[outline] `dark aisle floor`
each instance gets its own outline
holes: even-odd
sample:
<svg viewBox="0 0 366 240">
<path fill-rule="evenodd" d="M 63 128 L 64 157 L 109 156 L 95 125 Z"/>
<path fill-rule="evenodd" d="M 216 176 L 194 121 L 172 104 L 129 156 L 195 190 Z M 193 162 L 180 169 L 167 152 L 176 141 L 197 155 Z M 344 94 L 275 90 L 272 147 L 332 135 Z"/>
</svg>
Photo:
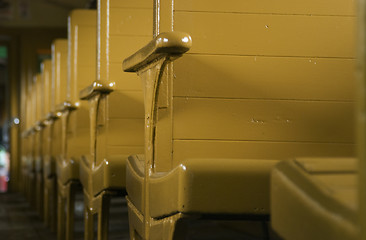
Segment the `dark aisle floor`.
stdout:
<svg viewBox="0 0 366 240">
<path fill-rule="evenodd" d="M 0 193 L 0 240 L 56 240 L 57 238 L 56 233 L 51 231 L 44 223 L 41 219 L 33 206 L 31 206 L 24 196 L 19 193 Z M 116 239 L 123 240 L 129 240 L 127 209 L 124 198 L 120 197 L 112 200 L 111 205 L 110 234 L 109 239 L 112 240 Z M 75 216 L 75 231 L 74 240 L 82 240 L 84 236 L 83 229 L 83 201 L 82 197 L 78 196 L 76 197 Z"/>
<path fill-rule="evenodd" d="M 35 210 L 20 193 L 0 193 L 0 240 L 57 240 L 56 233 L 47 228 L 40 218 Z M 177 228 L 183 230 L 177 232 L 178 239 L 193 240 L 280 240 L 272 231 L 262 230 L 269 224 L 258 221 L 226 221 L 204 220 L 192 220 L 182 222 Z M 112 200 L 110 208 L 111 215 L 110 224 L 110 231 L 109 240 L 129 240 L 127 210 L 126 201 L 124 197 L 119 197 Z M 76 197 L 75 216 L 75 231 L 74 240 L 83 240 L 83 200 L 82 195 Z"/>
<path fill-rule="evenodd" d="M 13 240 L 56 240 L 56 233 L 52 233 L 44 224 L 40 219 L 37 212 L 30 205 L 22 195 L 18 193 L 0 193 L 0 239 Z"/>
</svg>

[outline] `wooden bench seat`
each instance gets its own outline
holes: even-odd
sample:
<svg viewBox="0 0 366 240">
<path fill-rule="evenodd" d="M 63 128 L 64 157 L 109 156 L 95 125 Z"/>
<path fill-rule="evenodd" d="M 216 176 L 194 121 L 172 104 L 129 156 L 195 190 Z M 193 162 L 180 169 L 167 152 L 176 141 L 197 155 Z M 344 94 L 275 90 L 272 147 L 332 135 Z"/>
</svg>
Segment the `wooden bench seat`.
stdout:
<svg viewBox="0 0 366 240">
<path fill-rule="evenodd" d="M 36 195 L 36 208 L 42 219 L 44 216 L 44 172 L 43 168 L 44 164 L 44 157 L 45 137 L 44 139 L 46 125 L 45 122 L 46 118 L 45 107 L 44 87 L 45 89 L 44 80 L 44 71 L 40 71 L 42 72 L 37 76 L 35 84 L 36 90 L 36 118 L 37 120 L 34 127 L 35 131 L 36 131 L 35 136 L 35 143 L 34 147 L 35 155 L 35 171 L 36 183 L 35 187 Z"/>
<path fill-rule="evenodd" d="M 62 150 L 64 146 L 62 132 L 62 109 L 60 109 L 60 105 L 62 105 L 66 97 L 66 91 L 67 61 L 67 39 L 59 38 L 53 40 L 51 47 L 51 52 L 52 70 L 50 86 L 51 90 L 49 97 L 50 97 L 50 112 L 48 112 L 48 116 L 50 132 L 49 138 L 50 144 L 49 156 L 46 161 L 45 165 L 49 174 L 46 186 L 48 192 L 51 194 L 49 202 L 51 227 L 52 229 L 56 228 L 58 234 L 63 234 L 63 232 L 59 231 L 57 223 L 59 218 L 57 192 L 58 194 L 57 180 L 58 182 L 57 173 L 57 162 L 61 161 L 62 157 Z"/>
<path fill-rule="evenodd" d="M 111 197 L 125 195 L 125 167 L 126 159 L 129 155 L 143 152 L 143 133 L 144 125 L 143 96 L 140 85 L 134 76 L 124 74 L 120 66 L 122 61 L 120 55 L 127 56 L 138 48 L 139 44 L 150 39 L 151 32 L 149 28 L 152 21 L 152 4 L 148 1 L 103 1 L 98 1 L 97 64 L 97 73 L 95 79 L 89 79 L 88 86 L 81 91 L 79 97 L 89 103 L 90 141 L 91 152 L 84 154 L 80 163 L 80 180 L 83 187 L 85 203 L 86 239 L 93 239 L 94 232 L 93 215 L 98 215 L 98 239 L 108 239 L 109 206 Z"/>
<path fill-rule="evenodd" d="M 131 239 L 173 239 L 177 219 L 218 214 L 223 216 L 234 215 L 246 218 L 250 216 L 268 218 L 270 213 L 269 196 L 269 170 L 277 161 L 301 156 L 338 157 L 354 157 L 354 110 L 353 83 L 349 81 L 354 65 L 353 39 L 354 19 L 346 13 L 334 16 L 329 8 L 329 15 L 323 16 L 295 14 L 295 9 L 289 6 L 287 14 L 270 14 L 261 10 L 260 4 L 251 3 L 254 10 L 244 11 L 244 3 L 237 1 L 231 7 L 239 10 L 234 12 L 222 10 L 221 1 L 210 1 L 210 10 L 195 9 L 202 5 L 193 1 L 188 5 L 179 1 L 160 0 L 155 2 L 154 39 L 124 61 L 123 67 L 125 71 L 138 73 L 142 80 L 145 97 L 145 160 L 141 161 L 136 157 L 129 157 L 127 168 L 127 189 L 129 204 Z M 203 197 L 198 190 L 190 193 L 183 190 L 193 182 L 207 196 L 213 197 L 212 193 L 198 186 L 205 183 L 203 176 L 225 175 L 225 169 L 233 169 L 237 166 L 244 166 L 250 163 L 253 172 L 259 177 L 257 191 L 252 200 L 260 197 L 260 210 L 255 213 L 252 201 L 244 201 L 247 192 L 230 191 L 230 186 L 238 185 L 252 193 L 251 183 L 237 183 L 236 175 L 224 177 L 228 192 L 215 198 L 233 207 L 225 211 L 207 197 L 203 204 L 197 196 Z M 251 170 L 244 167 L 237 170 L 250 178 Z M 186 182 L 184 172 L 191 173 L 192 182 Z M 309 12 L 317 12 L 317 4 L 311 5 Z M 212 179 L 212 186 L 205 188 L 210 190 L 219 183 Z M 283 1 L 278 5 L 284 10 L 288 5 Z M 242 199 L 242 207 L 235 203 L 237 198 Z M 175 203 L 168 198 L 176 199 L 178 195 L 181 202 Z M 157 191 L 155 186 L 160 186 L 167 191 Z M 332 39 L 343 39 L 331 45 Z M 243 161 L 238 165 L 235 159 Z M 210 169 L 210 159 L 214 163 Z M 192 38 L 192 45 L 187 44 Z M 174 45 L 178 39 L 180 44 Z"/>
<path fill-rule="evenodd" d="M 357 163 L 357 159 L 351 158 L 301 158 L 293 160 L 280 162 L 272 171 L 271 176 L 271 216 L 273 228 L 285 239 L 335 239 L 358 239 L 358 204 Z"/>
<path fill-rule="evenodd" d="M 170 171 L 165 173 L 163 172 L 155 173 L 150 176 L 150 204 L 155 207 L 150 210 L 151 217 L 156 218 L 173 215 L 177 213 L 192 213 L 203 212 L 208 215 L 213 214 L 246 214 L 250 215 L 254 214 L 263 215 L 267 214 L 269 202 L 269 196 L 264 197 L 269 193 L 269 189 L 263 189 L 263 186 L 268 186 L 270 169 L 279 161 L 273 160 L 245 159 L 187 159 Z M 128 172 L 127 181 L 128 187 L 128 197 L 138 210 L 145 214 L 142 197 L 144 174 L 144 155 L 138 156 L 130 156 L 128 163 Z M 233 192 L 244 192 L 247 194 L 239 194 L 229 202 L 227 196 Z M 210 204 L 206 204 L 211 199 L 215 200 Z"/>
<path fill-rule="evenodd" d="M 58 216 L 58 230 L 59 236 L 68 239 L 74 239 L 75 217 L 75 209 L 77 189 L 81 188 L 79 172 L 80 174 L 79 162 L 82 155 L 90 151 L 89 113 L 87 104 L 80 101 L 77 93 L 87 85 L 89 81 L 95 77 L 96 61 L 96 27 L 97 16 L 96 10 L 76 9 L 70 12 L 68 19 L 68 26 L 67 53 L 66 57 L 67 71 L 66 81 L 61 84 L 65 85 L 63 89 L 65 98 L 63 103 L 58 106 L 62 114 L 61 118 L 62 124 L 62 154 L 60 159 L 57 164 L 58 192 Z"/>
<path fill-rule="evenodd" d="M 39 128 L 37 124 L 37 82 L 39 82 L 41 78 L 40 74 L 36 74 L 32 78 L 29 91 L 31 104 L 31 111 L 29 117 L 29 128 L 27 133 L 29 140 L 29 149 L 30 147 L 29 155 L 27 161 L 27 180 L 28 184 L 27 188 L 28 196 L 28 201 L 37 209 L 37 187 L 36 183 L 37 179 L 36 168 L 36 160 L 38 156 L 39 152 L 37 151 L 39 146 L 38 139 L 39 134 L 38 133 Z"/>
<path fill-rule="evenodd" d="M 61 147 L 56 143 L 59 143 L 60 131 L 59 124 L 54 122 L 58 121 L 59 117 L 56 112 L 55 99 L 55 78 L 53 70 L 53 65 L 55 64 L 55 60 L 49 59 L 51 60 L 45 60 L 42 67 L 44 87 L 44 108 L 45 112 L 44 123 L 45 127 L 43 131 L 43 136 L 44 140 L 43 151 L 44 158 L 43 163 L 44 191 L 44 220 L 47 226 L 49 226 L 55 232 L 57 228 L 57 190 L 56 183 L 57 185 L 56 172 L 56 158 L 59 153 Z"/>
</svg>

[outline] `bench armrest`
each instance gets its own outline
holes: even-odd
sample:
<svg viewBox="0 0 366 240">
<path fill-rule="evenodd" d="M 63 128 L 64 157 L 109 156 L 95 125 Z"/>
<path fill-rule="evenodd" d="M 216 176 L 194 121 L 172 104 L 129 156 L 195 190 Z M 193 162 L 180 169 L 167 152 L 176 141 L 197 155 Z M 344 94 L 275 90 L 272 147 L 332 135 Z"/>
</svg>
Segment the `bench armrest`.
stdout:
<svg viewBox="0 0 366 240">
<path fill-rule="evenodd" d="M 75 104 L 74 104 L 68 101 L 64 101 L 64 102 L 56 106 L 56 112 L 59 112 L 72 111 L 78 108 L 77 107 Z"/>
<path fill-rule="evenodd" d="M 114 89 L 114 83 L 103 84 L 103 83 L 96 81 L 94 81 L 91 85 L 87 87 L 80 91 L 79 96 L 80 99 L 83 100 L 87 100 L 100 93 L 105 93 L 107 94 L 113 91 Z"/>
<path fill-rule="evenodd" d="M 154 151 L 155 131 L 157 120 L 157 114 L 159 90 L 163 78 L 168 77 L 163 74 L 168 64 L 180 57 L 191 48 L 192 42 L 190 35 L 179 32 L 168 32 L 166 33 L 161 33 L 144 47 L 123 61 L 123 70 L 126 72 L 137 72 L 142 81 L 144 95 L 145 117 L 145 180 L 144 178 L 145 184 L 148 184 L 151 172 L 150 170 L 154 165 Z"/>
<path fill-rule="evenodd" d="M 32 134 L 33 128 L 31 128 L 24 130 L 22 133 L 22 138 L 26 138 Z"/>
<path fill-rule="evenodd" d="M 167 57 L 178 57 L 185 53 L 191 48 L 192 42 L 190 35 L 185 33 L 177 32 L 168 32 L 159 34 L 156 38 L 149 42 L 146 46 L 142 48 L 132 55 L 123 61 L 123 70 L 126 72 L 136 72 L 153 62 L 162 58 Z"/>
</svg>

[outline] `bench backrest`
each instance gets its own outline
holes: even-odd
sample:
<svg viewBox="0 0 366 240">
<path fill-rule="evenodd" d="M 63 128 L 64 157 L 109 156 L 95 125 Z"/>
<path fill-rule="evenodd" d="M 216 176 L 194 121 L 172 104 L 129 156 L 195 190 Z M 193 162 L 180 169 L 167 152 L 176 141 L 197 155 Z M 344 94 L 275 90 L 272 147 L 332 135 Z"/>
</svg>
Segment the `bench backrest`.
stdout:
<svg viewBox="0 0 366 240">
<path fill-rule="evenodd" d="M 353 3 L 345 0 L 327 1 L 294 2 L 282 0 L 275 4 L 270 1 L 211 1 L 161 0 L 155 2 L 156 9 L 155 32 L 178 31 L 190 33 L 193 41 L 192 49 L 180 59 L 175 61 L 173 70 L 169 74 L 167 87 L 160 89 L 170 95 L 167 109 L 159 110 L 166 120 L 167 113 L 171 119 L 168 127 L 166 121 L 158 120 L 157 126 L 156 155 L 171 153 L 171 158 L 161 157 L 155 159 L 171 159 L 171 161 L 154 162 L 157 171 L 165 171 L 179 164 L 186 158 L 226 158 L 285 159 L 297 156 L 354 156 L 354 88 L 353 84 L 355 15 Z M 167 142 L 171 142 L 170 151 L 160 150 L 166 148 Z"/>
<path fill-rule="evenodd" d="M 49 118 L 51 111 L 51 93 L 52 71 L 52 62 L 49 58 L 48 60 L 44 60 L 41 65 L 42 79 L 42 83 L 43 87 L 42 88 L 44 101 L 43 104 L 44 113 L 43 114 L 43 120 L 48 120 L 47 124 L 43 130 L 42 149 L 42 153 L 44 157 L 44 161 L 48 161 L 51 151 L 50 145 L 51 147 L 50 131 L 51 131 L 49 123 Z"/>
<path fill-rule="evenodd" d="M 366 51 L 365 53 L 366 45 L 366 20 L 365 22 L 366 9 L 365 0 L 359 0 L 358 3 L 359 10 L 358 25 L 358 43 L 357 50 L 358 56 L 357 80 L 356 78 L 358 92 L 357 93 L 358 98 L 357 121 L 357 135 L 358 155 L 359 179 L 358 177 L 359 191 L 358 199 L 359 205 L 359 219 L 360 225 L 359 227 L 360 231 L 360 235 L 359 239 L 366 239 L 366 146 L 366 121 L 365 117 L 366 111 Z"/>
<path fill-rule="evenodd" d="M 90 129 L 89 118 L 88 103 L 79 99 L 79 92 L 86 87 L 87 87 L 91 80 L 95 80 L 96 72 L 96 22 L 97 24 L 96 10 L 77 9 L 71 12 L 68 19 L 68 59 L 67 98 L 71 105 L 76 107 L 77 111 L 72 111 L 67 122 L 67 138 L 66 157 L 69 158 L 79 159 L 81 155 L 90 152 L 90 138 L 89 127 Z"/>
<path fill-rule="evenodd" d="M 43 109 L 42 98 L 42 77 L 41 73 L 39 73 L 34 76 L 33 80 L 32 89 L 32 99 L 33 109 L 34 113 L 32 115 L 33 137 L 32 152 L 34 162 L 37 158 L 41 157 L 40 156 L 40 151 L 41 149 L 40 144 L 39 123 L 42 116 Z"/>
<path fill-rule="evenodd" d="M 44 101 L 43 106 L 44 110 L 43 115 L 43 117 L 45 120 L 50 113 L 51 111 L 51 97 L 52 91 L 51 93 L 52 85 L 51 87 L 52 81 L 52 61 L 49 59 L 45 60 L 44 60 L 41 65 L 42 78 L 43 86 L 43 91 Z"/>
<path fill-rule="evenodd" d="M 131 1 L 113 0 L 112 1 L 102 0 L 98 8 L 98 31 L 97 43 L 98 47 L 97 56 L 97 70 L 96 83 L 106 86 L 113 86 L 113 91 L 108 95 L 103 95 L 100 100 L 95 118 L 97 128 L 96 141 L 95 160 L 97 164 L 105 158 L 114 155 L 126 155 L 143 152 L 144 134 L 144 118 L 143 95 L 141 89 L 141 85 L 137 77 L 123 72 L 121 68 L 123 57 L 127 57 L 139 48 L 144 42 L 149 41 L 152 37 L 152 5 L 150 1 L 146 0 Z"/>
<path fill-rule="evenodd" d="M 57 107 L 65 102 L 67 98 L 67 65 L 68 47 L 68 43 L 67 39 L 57 39 L 53 41 L 52 48 L 52 79 L 54 86 L 55 90 L 53 106 L 52 106 L 54 110 L 57 110 Z"/>
<path fill-rule="evenodd" d="M 51 108 L 52 112 L 59 115 L 58 111 L 60 106 L 66 101 L 67 77 L 67 58 L 68 50 L 67 39 L 55 39 L 52 44 L 52 84 L 51 82 L 52 89 L 51 104 Z M 60 119 L 59 119 L 54 122 L 53 130 L 52 149 L 52 153 L 53 157 L 58 157 L 64 152 L 62 151 L 65 147 L 65 142 L 62 138 L 62 123 Z"/>
</svg>

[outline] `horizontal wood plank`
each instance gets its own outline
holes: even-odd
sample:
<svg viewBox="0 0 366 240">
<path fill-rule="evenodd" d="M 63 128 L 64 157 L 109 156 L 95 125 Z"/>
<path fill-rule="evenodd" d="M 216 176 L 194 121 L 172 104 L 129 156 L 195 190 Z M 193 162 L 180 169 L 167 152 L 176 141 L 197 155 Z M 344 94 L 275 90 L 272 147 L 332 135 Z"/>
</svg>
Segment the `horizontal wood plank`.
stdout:
<svg viewBox="0 0 366 240">
<path fill-rule="evenodd" d="M 114 118 L 133 118 L 131 119 L 137 118 L 144 119 L 144 99 L 142 91 L 125 91 L 117 90 L 110 93 L 108 97 L 109 104 L 109 118 L 113 119 Z"/>
<path fill-rule="evenodd" d="M 131 9 L 111 8 L 110 11 L 110 20 L 109 18 L 110 24 L 110 35 L 128 35 L 143 36 L 147 36 L 152 35 L 153 13 L 152 9 Z"/>
<path fill-rule="evenodd" d="M 114 0 L 110 0 L 109 3 L 110 7 L 113 8 L 151 8 L 151 10 L 153 6 L 152 1 L 148 0 L 140 0 L 128 1 Z"/>
<path fill-rule="evenodd" d="M 69 13 L 70 23 L 74 26 L 93 26 L 95 27 L 97 23 L 97 12 L 96 10 L 78 9 L 74 9 Z"/>
<path fill-rule="evenodd" d="M 107 156 L 124 155 L 144 154 L 144 147 L 142 146 L 107 146 Z"/>
<path fill-rule="evenodd" d="M 355 55 L 355 27 L 356 19 L 351 17 L 297 16 L 269 15 L 247 14 L 217 13 L 187 12 L 175 12 L 175 16 L 174 30 L 190 33 L 194 42 L 190 53 L 242 55 L 286 56 L 329 57 L 344 58 L 353 58 Z"/>
<path fill-rule="evenodd" d="M 174 139 L 198 139 L 235 140 L 276 141 L 350 143 L 354 141 L 354 102 L 293 101 L 248 100 L 236 99 L 213 99 L 191 98 L 175 98 L 173 104 L 174 113 L 173 136 Z"/>
<path fill-rule="evenodd" d="M 355 82 L 354 77 L 355 61 L 346 59 L 326 59 L 274 57 L 268 57 L 252 56 L 248 57 L 238 56 L 196 55 L 187 54 L 178 60 L 174 62 L 175 77 L 174 82 L 174 96 L 202 97 L 243 98 L 278 99 L 302 99 L 325 100 L 353 100 L 355 97 Z"/>
<path fill-rule="evenodd" d="M 342 157 L 355 156 L 355 145 L 351 144 L 331 143 L 310 143 L 288 142 L 266 142 L 244 141 L 221 141 L 199 140 L 195 141 L 181 140 L 175 140 L 173 143 L 173 165 L 175 166 L 187 159 L 198 158 L 234 158 L 257 159 L 267 159 L 284 160 L 296 157 Z"/>
<path fill-rule="evenodd" d="M 143 36 L 111 36 L 110 43 L 110 47 L 109 54 L 110 62 L 115 63 L 119 63 L 120 65 L 121 70 L 122 68 L 122 64 L 123 60 L 133 54 L 138 50 L 146 45 L 151 39 L 151 37 Z"/>
<path fill-rule="evenodd" d="M 310 0 L 306 1 L 298 0 L 279 0 L 275 1 L 271 0 L 245 0 L 247 1 L 237 0 L 216 1 L 208 0 L 178 0 L 174 1 L 176 11 L 199 11 L 222 12 L 232 12 L 255 13 L 282 14 L 304 14 L 308 15 L 312 14 L 317 15 L 355 15 L 355 4 L 353 0 Z"/>
<path fill-rule="evenodd" d="M 128 146 L 144 146 L 144 119 L 109 119 L 108 124 L 107 141 L 107 145 L 112 146 L 117 146 L 121 145 Z"/>
<path fill-rule="evenodd" d="M 137 90 L 141 91 L 142 90 L 142 86 L 141 81 L 137 75 L 136 73 L 129 73 L 123 72 L 122 67 L 122 63 L 112 63 L 108 66 L 110 67 L 109 72 L 110 70 L 111 81 L 115 82 L 116 88 L 117 89 L 133 90 Z"/>
</svg>

